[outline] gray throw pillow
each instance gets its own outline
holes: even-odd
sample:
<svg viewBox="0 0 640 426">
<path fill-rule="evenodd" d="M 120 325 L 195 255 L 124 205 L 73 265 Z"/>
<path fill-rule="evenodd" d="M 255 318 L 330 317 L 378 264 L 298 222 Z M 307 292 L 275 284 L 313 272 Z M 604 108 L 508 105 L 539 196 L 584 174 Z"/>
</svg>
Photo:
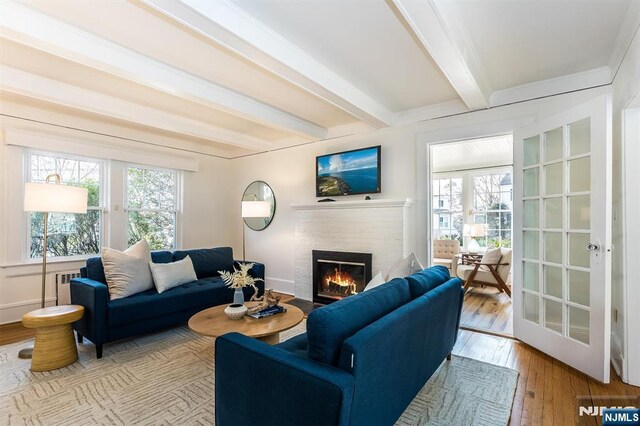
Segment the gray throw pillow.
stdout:
<svg viewBox="0 0 640 426">
<path fill-rule="evenodd" d="M 385 278 L 387 282 L 395 278 L 403 278 L 412 274 L 420 271 L 424 269 L 414 253 L 411 253 L 410 255 L 404 258 L 399 259 L 390 269 L 386 277 Z"/>
<path fill-rule="evenodd" d="M 174 287 L 197 280 L 197 278 L 191 258 L 188 256 L 183 259 L 175 262 L 167 263 L 150 263 L 151 270 L 156 289 L 160 293 Z"/>
<path fill-rule="evenodd" d="M 102 250 L 102 262 L 110 296 L 112 300 L 121 298 L 150 289 L 154 287 L 153 279 L 149 265 L 151 258 L 150 250 L 146 241 L 141 240 L 123 252 L 113 249 L 104 247 Z"/>
<path fill-rule="evenodd" d="M 501 248 L 494 248 L 492 249 L 487 249 L 484 254 L 481 260 L 481 264 L 495 264 L 499 263 L 502 257 Z M 488 266 L 481 266 L 481 269 L 488 270 Z"/>
</svg>

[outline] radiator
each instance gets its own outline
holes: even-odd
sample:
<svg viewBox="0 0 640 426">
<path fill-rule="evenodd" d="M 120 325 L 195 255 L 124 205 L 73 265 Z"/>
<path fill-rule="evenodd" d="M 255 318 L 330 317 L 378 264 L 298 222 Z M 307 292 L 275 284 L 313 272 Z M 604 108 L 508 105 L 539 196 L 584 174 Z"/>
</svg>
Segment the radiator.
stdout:
<svg viewBox="0 0 640 426">
<path fill-rule="evenodd" d="M 80 271 L 66 271 L 64 272 L 59 272 L 55 274 L 55 280 L 57 291 L 57 305 L 68 305 L 71 303 L 70 296 L 70 282 L 72 278 L 80 277 Z"/>
</svg>

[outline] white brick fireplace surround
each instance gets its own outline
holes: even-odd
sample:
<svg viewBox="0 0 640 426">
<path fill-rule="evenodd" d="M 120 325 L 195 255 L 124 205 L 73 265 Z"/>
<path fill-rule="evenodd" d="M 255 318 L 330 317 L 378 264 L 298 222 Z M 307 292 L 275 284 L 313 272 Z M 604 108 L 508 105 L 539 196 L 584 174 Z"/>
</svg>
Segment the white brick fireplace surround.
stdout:
<svg viewBox="0 0 640 426">
<path fill-rule="evenodd" d="M 295 246 L 295 297 L 312 301 L 312 250 L 342 251 L 372 253 L 372 275 L 382 271 L 384 275 L 398 259 L 411 253 L 414 249 L 415 234 L 413 200 L 385 200 L 343 201 L 292 205 L 294 212 Z"/>
</svg>

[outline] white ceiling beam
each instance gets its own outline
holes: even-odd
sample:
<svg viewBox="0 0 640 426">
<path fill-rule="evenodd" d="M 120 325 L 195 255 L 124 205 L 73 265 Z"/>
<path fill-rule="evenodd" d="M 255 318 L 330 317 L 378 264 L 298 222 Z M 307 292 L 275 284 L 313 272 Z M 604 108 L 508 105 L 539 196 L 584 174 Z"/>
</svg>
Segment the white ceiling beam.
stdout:
<svg viewBox="0 0 640 426">
<path fill-rule="evenodd" d="M 247 120 L 286 132 L 312 139 L 323 138 L 326 134 L 326 129 L 249 97 L 165 64 L 52 18 L 9 0 L 3 0 L 0 4 L 0 35 L 15 41 L 109 73 L 125 79 L 229 113 Z"/>
<path fill-rule="evenodd" d="M 465 58 L 461 53 L 453 39 L 450 37 L 433 1 L 418 0 L 388 0 L 387 3 L 397 11 L 396 15 L 404 21 L 405 26 L 422 45 L 438 66 L 466 105 L 471 110 L 484 109 L 488 107 L 488 97 L 482 89 L 479 76 L 475 75 Z"/>
<path fill-rule="evenodd" d="M 357 118 L 378 128 L 392 125 L 393 114 L 384 106 L 321 63 L 231 2 L 226 0 L 209 1 L 189 0 L 141 0 L 151 7 L 206 37 L 217 44 L 246 58 L 255 64 L 342 109 Z"/>
<path fill-rule="evenodd" d="M 55 104 L 153 128 L 258 151 L 264 151 L 269 149 L 271 144 L 267 141 L 198 121 L 148 107 L 100 93 L 40 76 L 7 66 L 0 66 L 0 90 Z"/>
</svg>

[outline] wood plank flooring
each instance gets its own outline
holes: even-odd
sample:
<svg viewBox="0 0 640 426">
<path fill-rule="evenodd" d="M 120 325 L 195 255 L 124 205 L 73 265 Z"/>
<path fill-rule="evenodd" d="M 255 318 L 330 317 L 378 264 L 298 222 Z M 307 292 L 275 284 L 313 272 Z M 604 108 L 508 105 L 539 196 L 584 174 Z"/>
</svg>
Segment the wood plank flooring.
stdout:
<svg viewBox="0 0 640 426">
<path fill-rule="evenodd" d="M 490 287 L 472 287 L 465 295 L 463 307 L 463 311 L 461 315 L 461 326 L 500 334 L 513 335 L 512 304 L 511 299 L 504 293 L 500 293 L 497 289 Z"/>
<path fill-rule="evenodd" d="M 602 425 L 600 417 L 579 417 L 578 406 L 605 405 L 611 400 L 601 400 L 615 396 L 624 396 L 635 399 L 627 401 L 629 405 L 640 406 L 640 387 L 635 387 L 622 383 L 613 370 L 611 383 L 607 385 L 601 384 L 572 368 L 515 339 L 494 336 L 461 329 L 456 345 L 453 350 L 454 354 L 471 358 L 490 363 L 515 369 L 520 372 L 511 414 L 511 425 Z M 25 328 L 19 323 L 0 326 L 0 345 L 27 339 L 33 335 L 33 330 Z M 477 296 L 472 299 L 492 304 L 486 296 Z M 283 303 L 292 297 L 283 295 Z"/>
<path fill-rule="evenodd" d="M 461 330 L 453 354 L 515 369 L 520 372 L 511 414 L 511 425 L 599 425 L 603 423 L 600 417 L 579 416 L 579 406 L 586 407 L 590 406 L 611 405 L 611 401 L 620 401 L 608 399 L 604 401 L 600 398 L 621 397 L 631 397 L 629 405 L 640 406 L 640 388 L 622 383 L 613 370 L 611 384 L 605 385 L 596 381 L 572 368 L 517 340 L 464 330 Z"/>
</svg>

